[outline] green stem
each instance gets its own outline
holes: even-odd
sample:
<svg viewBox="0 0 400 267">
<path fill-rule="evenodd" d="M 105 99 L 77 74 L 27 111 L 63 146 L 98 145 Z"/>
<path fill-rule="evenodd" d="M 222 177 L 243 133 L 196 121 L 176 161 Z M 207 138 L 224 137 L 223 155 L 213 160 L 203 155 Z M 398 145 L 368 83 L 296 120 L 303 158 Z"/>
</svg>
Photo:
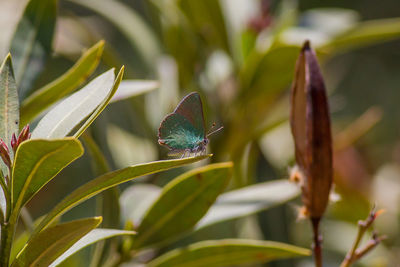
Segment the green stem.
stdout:
<svg viewBox="0 0 400 267">
<path fill-rule="evenodd" d="M 0 261 L 0 266 L 4 267 L 8 267 L 11 253 L 12 243 L 13 241 L 16 228 L 18 219 L 18 212 L 13 212 L 10 217 L 9 221 L 4 223 L 1 227 L 1 240 Z"/>
<path fill-rule="evenodd" d="M 11 209 L 11 199 L 10 190 L 9 190 L 5 181 L 5 179 L 3 175 L 0 170 L 0 185 L 3 191 L 4 196 L 6 201 L 6 209 L 4 212 L 4 221 L 5 223 L 8 219 L 10 215 Z"/>
</svg>

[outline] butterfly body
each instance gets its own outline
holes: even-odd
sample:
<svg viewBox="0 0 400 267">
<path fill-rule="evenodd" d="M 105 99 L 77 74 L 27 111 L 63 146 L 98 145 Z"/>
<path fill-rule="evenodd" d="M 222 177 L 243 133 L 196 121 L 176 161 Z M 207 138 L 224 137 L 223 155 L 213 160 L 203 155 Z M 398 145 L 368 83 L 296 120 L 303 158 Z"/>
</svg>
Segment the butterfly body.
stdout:
<svg viewBox="0 0 400 267">
<path fill-rule="evenodd" d="M 171 150 L 169 155 L 182 154 L 183 157 L 187 154 L 205 153 L 206 147 L 209 141 L 206 134 L 202 104 L 199 94 L 197 92 L 193 92 L 182 99 L 174 111 L 174 112 L 168 115 L 162 120 L 158 133 L 158 143 L 167 147 Z"/>
</svg>

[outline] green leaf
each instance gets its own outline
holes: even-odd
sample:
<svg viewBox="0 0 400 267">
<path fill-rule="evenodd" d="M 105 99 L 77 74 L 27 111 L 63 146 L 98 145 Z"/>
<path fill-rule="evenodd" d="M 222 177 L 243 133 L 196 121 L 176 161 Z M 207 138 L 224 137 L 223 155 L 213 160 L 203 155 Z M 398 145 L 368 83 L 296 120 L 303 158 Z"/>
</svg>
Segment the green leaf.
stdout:
<svg viewBox="0 0 400 267">
<path fill-rule="evenodd" d="M 199 242 L 186 247 L 173 250 L 159 257 L 148 263 L 147 267 L 165 267 L 169 266 L 180 267 L 195 267 L 210 266 L 214 267 L 233 266 L 244 264 L 253 264 L 266 262 L 279 259 L 284 259 L 303 256 L 310 256 L 310 250 L 282 243 L 269 241 L 248 240 L 240 239 L 224 239 L 226 240 L 206 241 Z"/>
<path fill-rule="evenodd" d="M 135 184 L 125 189 L 121 195 L 119 200 L 121 208 L 122 216 L 125 222 L 129 220 L 133 222 L 133 225 L 140 225 L 141 221 L 148 210 L 152 205 L 159 197 L 161 193 L 161 188 L 155 185 L 149 184 Z"/>
<path fill-rule="evenodd" d="M 64 74 L 52 82 L 37 90 L 23 101 L 21 105 L 21 125 L 25 125 L 30 122 L 35 118 L 43 111 L 62 98 L 72 92 L 88 78 L 96 68 L 100 60 L 104 46 L 104 41 L 100 41 L 85 52 L 77 62 Z"/>
<path fill-rule="evenodd" d="M 110 238 L 118 236 L 127 235 L 133 235 L 137 233 L 133 231 L 126 231 L 110 229 L 94 229 L 85 236 L 83 237 L 72 246 L 53 262 L 49 267 L 54 267 L 58 265 L 75 253 L 84 248 L 99 241 Z"/>
<path fill-rule="evenodd" d="M 115 25 L 124 35 L 129 41 L 133 47 L 137 49 L 139 56 L 143 57 L 143 59 L 148 66 L 153 66 L 161 52 L 160 46 L 156 36 L 152 30 L 135 10 L 118 1 L 96 0 L 69 0 L 72 2 L 81 6 L 83 6 L 101 15 Z"/>
<path fill-rule="evenodd" d="M 30 0 L 25 9 L 23 16 L 18 25 L 11 43 L 11 53 L 14 59 L 16 81 L 20 88 L 19 94 L 21 99 L 24 99 L 28 94 L 29 90 L 32 86 L 34 81 L 41 71 L 47 58 L 51 54 L 52 48 L 52 43 L 56 20 L 57 2 L 56 0 Z M 34 67 L 28 67 L 29 66 L 36 66 Z"/>
<path fill-rule="evenodd" d="M 11 266 L 13 267 L 26 266 L 48 266 L 61 255 L 79 240 L 89 232 L 98 226 L 101 222 L 101 217 L 94 217 L 92 218 L 82 219 L 50 227 L 31 239 L 17 256 Z"/>
<path fill-rule="evenodd" d="M 188 158 L 158 161 L 135 165 L 129 167 L 104 174 L 78 188 L 66 197 L 51 210 L 41 222 L 39 226 L 35 228 L 35 232 L 33 236 L 46 227 L 54 220 L 66 212 L 80 203 L 90 198 L 107 189 L 117 185 L 131 180 L 138 177 L 174 168 L 198 161 L 209 157 L 212 155 L 207 155 L 203 156 L 193 157 Z"/>
<path fill-rule="evenodd" d="M 159 197 L 145 215 L 138 229 L 138 234 L 135 238 L 133 244 L 134 248 L 144 247 L 167 240 L 190 229 L 203 217 L 219 195 L 225 188 L 229 180 L 231 169 L 233 164 L 230 162 L 210 165 L 193 170 L 183 174 L 166 185 Z"/>
<path fill-rule="evenodd" d="M 19 105 L 17 87 L 15 83 L 14 75 L 10 53 L 4 60 L 0 67 L 0 138 L 11 148 L 10 142 L 13 134 L 18 134 L 19 126 Z"/>
<path fill-rule="evenodd" d="M 242 217 L 268 209 L 286 202 L 296 197 L 301 193 L 299 187 L 285 179 L 281 180 L 261 183 L 245 187 L 222 194 L 217 200 L 215 204 L 210 208 L 208 212 L 196 226 L 197 229 L 205 227 L 215 223 Z"/>
<path fill-rule="evenodd" d="M 111 103 L 130 98 L 139 95 L 149 92 L 159 87 L 159 83 L 157 81 L 149 80 L 123 80 L 120 85 L 118 90 L 115 94 L 111 100 Z"/>
<path fill-rule="evenodd" d="M 181 0 L 177 2 L 185 14 L 187 18 L 191 23 L 195 31 L 199 33 L 207 42 L 207 44 L 221 48 L 226 51 L 230 50 L 228 38 L 228 35 L 226 31 L 225 19 L 220 6 L 220 1 L 210 0 L 195 1 L 189 0 Z"/>
<path fill-rule="evenodd" d="M 39 138 L 52 139 L 65 137 L 68 133 L 86 117 L 94 111 L 107 97 L 113 88 L 114 80 L 114 69 L 111 69 L 96 78 L 83 88 L 62 101 L 54 108 L 47 113 L 39 122 L 32 134 L 32 138 Z"/>
<path fill-rule="evenodd" d="M 11 139 L 13 134 L 18 134 L 19 126 L 19 105 L 17 87 L 15 82 L 12 64 L 11 56 L 9 53 L 4 60 L 0 67 L 0 138 L 5 142 L 9 149 L 12 154 L 11 143 Z M 0 171 L 2 171 L 4 175 L 8 174 L 8 169 L 4 162 L 0 159 Z"/>
<path fill-rule="evenodd" d="M 387 19 L 373 20 L 362 22 L 345 32 L 334 37 L 329 43 L 317 49 L 323 52 L 339 52 L 353 49 L 377 43 L 384 42 L 391 40 L 396 39 L 400 37 L 400 18 L 393 18 Z"/>
<path fill-rule="evenodd" d="M 18 147 L 13 168 L 12 191 L 11 201 L 14 208 L 18 210 L 21 207 L 28 201 L 47 183 L 65 167 L 83 154 L 83 148 L 78 140 L 71 138 L 64 138 L 66 139 L 54 140 L 29 140 L 23 143 Z"/>
<path fill-rule="evenodd" d="M 124 66 L 122 66 L 107 97 L 106 97 L 85 122 L 80 128 L 74 135 L 74 137 L 79 138 L 82 133 L 88 128 L 101 113 L 105 108 L 111 100 L 114 95 L 119 87 L 121 81 L 124 73 Z"/>
</svg>

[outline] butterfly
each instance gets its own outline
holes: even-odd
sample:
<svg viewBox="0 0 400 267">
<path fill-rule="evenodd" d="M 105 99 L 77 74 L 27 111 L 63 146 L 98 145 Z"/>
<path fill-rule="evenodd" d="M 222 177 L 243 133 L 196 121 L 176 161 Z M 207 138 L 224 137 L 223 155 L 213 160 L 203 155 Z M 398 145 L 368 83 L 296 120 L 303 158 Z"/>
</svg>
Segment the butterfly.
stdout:
<svg viewBox="0 0 400 267">
<path fill-rule="evenodd" d="M 169 155 L 177 155 L 181 154 L 183 158 L 188 154 L 189 156 L 194 153 L 195 157 L 199 153 L 204 154 L 206 150 L 206 147 L 209 141 L 208 137 L 222 129 L 224 127 L 221 127 L 211 132 L 206 133 L 202 103 L 200 96 L 197 92 L 192 92 L 183 98 L 173 112 L 165 117 L 161 123 L 158 132 L 158 143 L 167 147 L 170 149 Z M 211 130 L 215 126 L 215 122 L 210 129 Z"/>
</svg>

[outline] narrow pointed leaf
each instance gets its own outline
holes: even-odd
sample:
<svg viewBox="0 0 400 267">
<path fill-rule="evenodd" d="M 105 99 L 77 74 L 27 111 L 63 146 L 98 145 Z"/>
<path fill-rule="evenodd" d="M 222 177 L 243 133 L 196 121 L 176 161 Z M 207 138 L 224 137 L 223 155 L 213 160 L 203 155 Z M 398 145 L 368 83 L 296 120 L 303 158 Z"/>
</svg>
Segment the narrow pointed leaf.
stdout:
<svg viewBox="0 0 400 267">
<path fill-rule="evenodd" d="M 95 0 L 68 0 L 89 9 L 99 14 L 116 26 L 126 37 L 134 48 L 137 49 L 138 54 L 142 57 L 145 63 L 149 66 L 153 66 L 157 58 L 161 52 L 156 35 L 139 14 L 129 7 L 119 1 Z"/>
<path fill-rule="evenodd" d="M 139 95 L 149 92 L 159 87 L 159 83 L 157 81 L 147 80 L 123 80 L 120 85 L 118 90 L 115 94 L 111 100 L 111 103 L 130 98 Z"/>
<path fill-rule="evenodd" d="M 101 222 L 101 217 L 93 217 L 56 225 L 48 228 L 30 240 L 16 258 L 12 264 L 12 267 L 33 266 L 48 266 L 85 235 L 98 226 Z"/>
<path fill-rule="evenodd" d="M 109 103 L 119 87 L 121 81 L 124 73 L 124 66 L 122 66 L 118 74 L 110 91 L 107 96 L 102 102 L 94 111 L 90 116 L 80 128 L 74 135 L 74 137 L 79 138 L 82 133 L 90 126 L 101 113 Z"/>
<path fill-rule="evenodd" d="M 174 168 L 198 161 L 209 157 L 212 155 L 207 155 L 203 156 L 180 159 L 165 160 L 135 165 L 122 169 L 104 174 L 78 188 L 60 202 L 52 209 L 35 229 L 35 233 L 33 236 L 46 227 L 54 220 L 66 212 L 80 203 L 98 194 L 107 189 L 117 185 L 131 180 L 138 177 Z"/>
<path fill-rule="evenodd" d="M 215 267 L 232 266 L 247 264 L 252 264 L 263 263 L 279 259 L 285 259 L 310 255 L 310 250 L 282 243 L 269 241 L 248 240 L 238 239 L 225 239 L 227 240 L 204 241 L 196 243 L 186 247 L 173 250 L 159 257 L 148 263 L 147 267 L 165 267 L 169 266 L 180 267 L 192 267 L 211 266 Z"/>
<path fill-rule="evenodd" d="M 114 69 L 111 69 L 96 78 L 83 88 L 62 101 L 45 115 L 39 122 L 32 134 L 32 138 L 41 138 L 52 139 L 65 137 L 72 129 L 80 123 L 83 119 L 89 115 L 106 99 L 113 87 L 114 81 Z"/>
<path fill-rule="evenodd" d="M 22 143 L 18 148 L 13 169 L 12 191 L 12 195 L 11 199 L 13 207 L 17 209 L 21 207 L 28 201 L 47 183 L 65 167 L 83 154 L 83 148 L 78 140 L 71 138 L 64 138 L 66 139 L 54 140 L 30 140 Z"/>
<path fill-rule="evenodd" d="M 2 64 L 0 68 L 0 137 L 5 143 L 8 147 L 12 154 L 11 143 L 11 139 L 13 134 L 18 134 L 19 126 L 19 103 L 16 83 L 15 82 L 11 58 L 9 53 Z M 0 159 L 0 169 L 4 174 L 8 174 L 8 169 L 5 163 Z"/>
<path fill-rule="evenodd" d="M 325 45 L 319 48 L 322 52 L 341 52 L 354 49 L 365 46 L 388 41 L 395 39 L 400 38 L 400 18 L 388 18 L 386 19 L 372 20 L 359 23 L 347 31 L 340 34 L 336 36 L 329 42 Z"/>
<path fill-rule="evenodd" d="M 86 51 L 76 63 L 64 74 L 52 82 L 37 90 L 22 102 L 21 107 L 21 125 L 24 125 L 30 122 L 35 118 L 43 111 L 62 98 L 72 92 L 87 79 L 97 67 L 104 48 L 104 41 L 101 41 Z"/>
<path fill-rule="evenodd" d="M 15 82 L 13 69 L 11 60 L 11 56 L 9 53 L 2 64 L 0 68 L 0 138 L 6 143 L 9 148 L 12 146 L 10 145 L 12 134 L 18 134 L 19 126 L 19 105 L 17 87 Z"/>
<path fill-rule="evenodd" d="M 298 196 L 300 193 L 298 186 L 286 180 L 281 180 L 261 183 L 245 187 L 225 193 L 219 196 L 215 204 L 210 208 L 208 212 L 199 222 L 196 226 L 197 229 L 205 227 L 215 223 L 217 223 L 228 220 L 242 217 L 268 209 L 288 201 Z"/>
<path fill-rule="evenodd" d="M 159 197 L 145 215 L 138 229 L 138 234 L 135 238 L 133 245 L 136 248 L 149 246 L 166 240 L 191 229 L 204 215 L 217 198 L 219 194 L 223 192 L 229 180 L 232 166 L 231 162 L 210 165 L 193 170 L 183 174 L 166 185 Z"/>
<path fill-rule="evenodd" d="M 129 235 L 133 235 L 137 233 L 133 231 L 126 231 L 110 229 L 94 229 L 85 236 L 83 237 L 72 246 L 53 262 L 49 267 L 54 267 L 60 264 L 69 257 L 75 253 L 88 246 L 102 240 L 107 239 L 118 236 Z"/>
<path fill-rule="evenodd" d="M 23 99 L 28 95 L 29 90 L 32 86 L 33 82 L 40 73 L 44 66 L 44 65 L 52 50 L 52 43 L 56 20 L 57 2 L 56 0 L 30 0 L 25 9 L 23 16 L 18 25 L 11 43 L 11 53 L 14 59 L 16 81 L 20 88 L 20 98 Z"/>
</svg>

